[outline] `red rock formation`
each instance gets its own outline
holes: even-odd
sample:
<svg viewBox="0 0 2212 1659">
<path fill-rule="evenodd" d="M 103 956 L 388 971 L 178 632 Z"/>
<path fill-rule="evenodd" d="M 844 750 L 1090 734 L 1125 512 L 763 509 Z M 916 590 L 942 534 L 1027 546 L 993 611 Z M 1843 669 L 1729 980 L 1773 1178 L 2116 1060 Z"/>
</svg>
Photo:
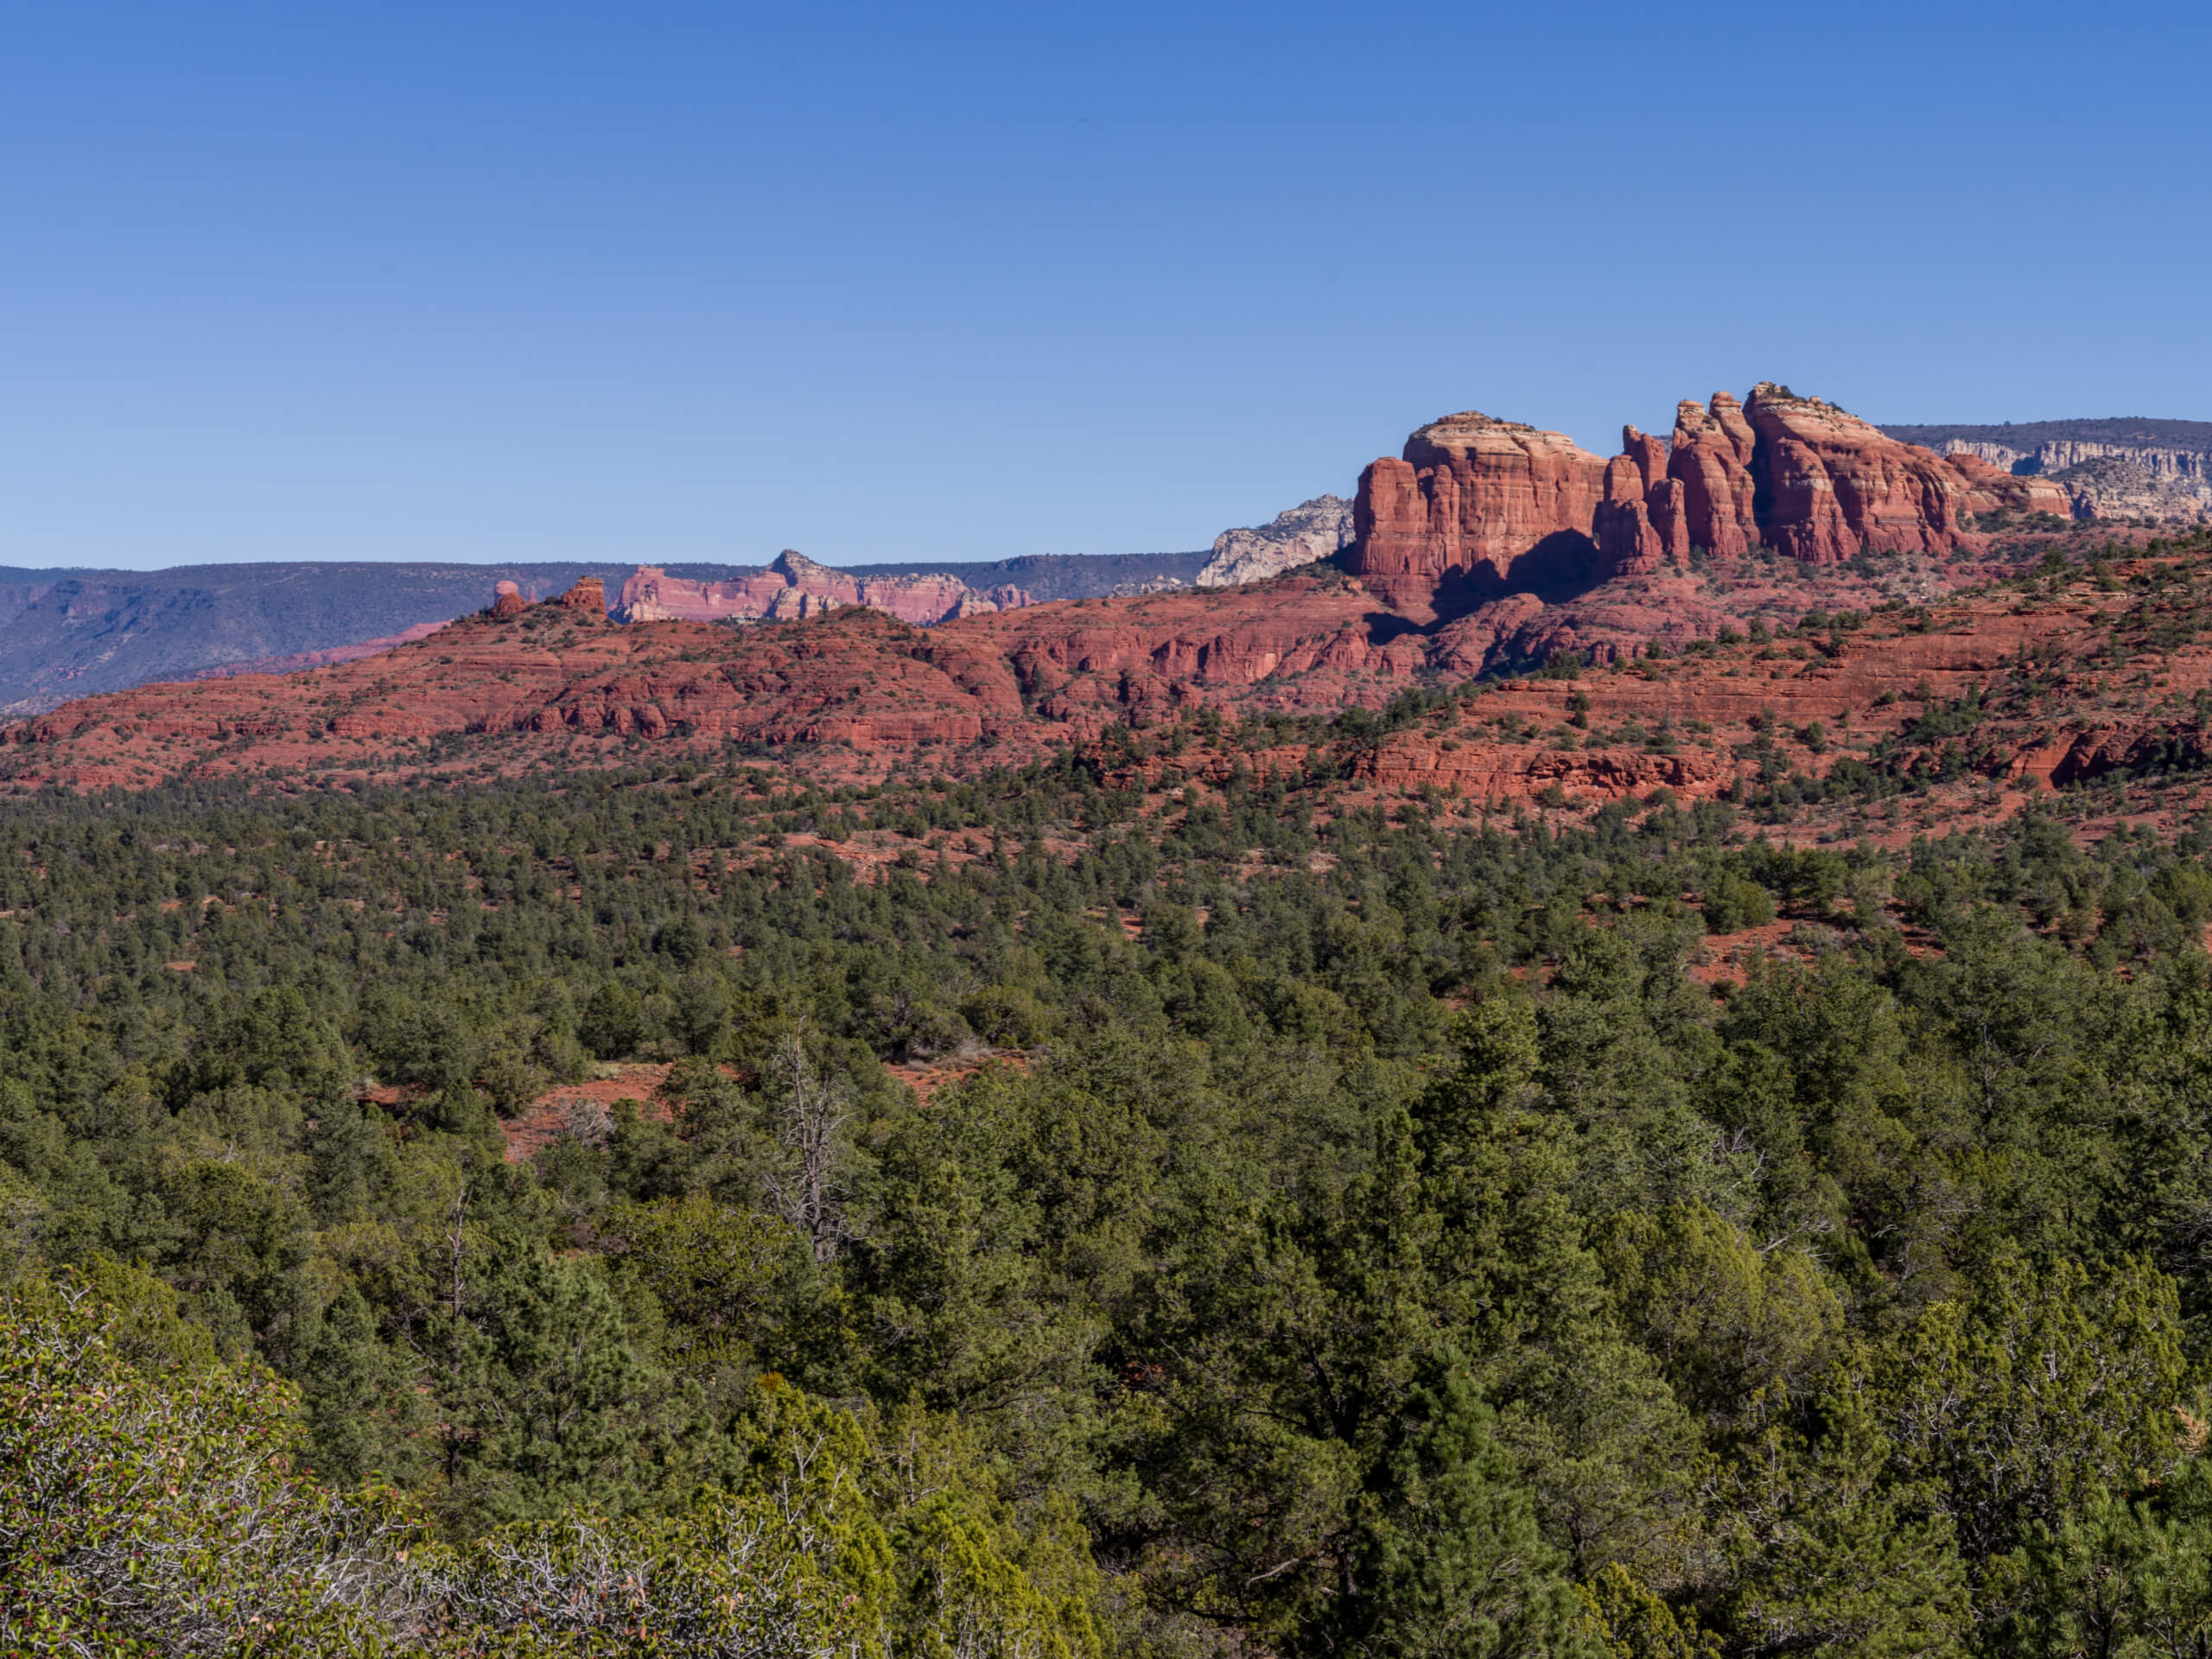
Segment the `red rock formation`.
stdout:
<svg viewBox="0 0 2212 1659">
<path fill-rule="evenodd" d="M 2017 475 L 2001 470 L 1972 451 L 1960 450 L 1942 458 L 1968 488 L 1960 505 L 1960 512 L 1979 515 L 2005 511 L 2025 513 L 2045 512 L 2067 519 L 2072 518 L 2072 499 L 2064 486 L 2044 476 Z"/>
<path fill-rule="evenodd" d="M 923 631 L 865 607 L 842 607 L 806 620 L 738 630 L 682 621 L 578 627 L 594 601 L 567 610 L 568 596 L 512 624 L 480 613 L 448 626 L 432 643 L 308 674 L 156 685 L 77 702 L 0 734 L 6 776 L 130 786 L 174 775 L 233 775 L 301 766 L 330 777 L 397 778 L 432 771 L 414 752 L 423 740 L 477 737 L 511 770 L 619 764 L 632 737 L 711 753 L 730 741 L 799 746 L 800 768 L 859 777 L 887 755 L 939 766 L 982 744 L 968 764 L 1004 765 L 1117 724 L 1196 704 L 1330 712 L 1359 701 L 1376 705 L 1414 681 L 1427 647 L 1344 579 L 1286 576 L 1265 587 L 1018 608 Z"/>
<path fill-rule="evenodd" d="M 2134 592 L 2081 584 L 2063 600 L 2024 605 L 2018 592 L 1980 593 L 1917 621 L 1878 613 L 1859 626 L 1653 658 L 1630 646 L 1694 621 L 1694 580 L 1672 571 L 1619 584 L 1645 604 L 1637 618 L 1553 606 L 1528 593 L 1492 600 L 1430 633 L 1373 612 L 1370 596 L 1341 578 L 1287 575 L 1265 586 L 1028 608 L 922 630 L 857 606 L 803 621 L 737 630 L 682 622 L 583 627 L 551 606 L 509 624 L 480 613 L 374 658 L 300 674 L 153 686 L 85 700 L 0 733 L 0 777 L 13 785 L 140 786 L 174 778 L 286 774 L 286 788 L 499 771 L 556 772 L 632 763 L 639 741 L 674 756 L 727 757 L 729 744 L 772 745 L 784 774 L 852 779 L 970 773 L 1010 764 L 1190 706 L 1329 712 L 1567 648 L 1609 655 L 1621 671 L 1510 683 L 1394 729 L 1383 741 L 1322 756 L 1325 775 L 1503 804 L 1591 804 L 1664 786 L 1693 798 L 1757 786 L 1754 730 L 1811 777 L 1886 740 L 1926 748 L 1911 727 L 1934 698 L 1986 697 L 1971 755 L 1951 755 L 2024 791 L 2203 752 L 2188 699 L 2212 685 L 2212 644 L 2158 645 L 2162 702 L 2113 709 L 2107 695 L 2113 642 L 2133 628 Z M 1826 607 L 1854 580 L 1847 571 L 1777 577 L 1768 598 Z M 2056 666 L 2024 693 L 2008 671 L 2027 654 Z M 1819 747 L 1796 734 L 1817 719 L 1832 735 Z"/>
<path fill-rule="evenodd" d="M 1715 392 L 1709 408 L 1689 399 L 1680 403 L 1667 467 L 1669 477 L 1680 484 L 1684 530 L 1690 543 L 1719 557 L 1741 556 L 1758 537 L 1751 467 L 1756 439 L 1734 398 L 1726 392 Z"/>
<path fill-rule="evenodd" d="M 1687 561 L 1694 544 L 1689 530 L 1687 489 L 1681 481 L 1669 477 L 1653 486 L 1647 500 L 1648 515 L 1667 556 L 1678 564 Z"/>
<path fill-rule="evenodd" d="M 494 601 L 491 613 L 495 620 L 507 620 L 521 615 L 528 607 L 527 602 L 522 598 L 518 585 L 511 581 L 501 581 L 496 584 Z"/>
<path fill-rule="evenodd" d="M 1363 475 L 1354 518 L 1357 543 L 1347 566 L 1397 611 L 1427 622 L 1448 594 L 1456 609 L 1483 596 L 1561 583 L 1580 576 L 1649 575 L 1700 546 L 1719 558 L 1738 558 L 1761 543 L 1811 563 L 1840 563 L 1866 550 L 1947 555 L 1968 543 L 1960 512 L 2065 512 L 2056 487 L 1938 459 L 1826 404 L 1763 382 L 1743 406 L 1726 392 L 1679 405 L 1672 446 L 1625 427 L 1621 455 L 1603 463 L 1560 435 L 1469 412 L 1430 424 L 1408 438 L 1402 460 L 1375 461 Z"/>
<path fill-rule="evenodd" d="M 580 578 L 573 588 L 553 602 L 562 607 L 577 614 L 580 620 L 604 620 L 607 615 L 603 584 L 600 577 L 594 575 Z"/>
<path fill-rule="evenodd" d="M 1350 566 L 1366 586 L 1408 614 L 1433 615 L 1439 589 L 1457 580 L 1471 580 L 1478 587 L 1525 587 L 1588 575 L 1597 555 L 1592 533 L 1596 508 L 1605 497 L 1605 463 L 1560 435 L 1469 411 L 1429 423 L 1408 437 L 1401 461 L 1377 461 L 1363 474 L 1354 512 L 1357 543 Z"/>
<path fill-rule="evenodd" d="M 1644 434 L 1631 424 L 1623 428 L 1623 452 L 1636 464 L 1643 492 L 1647 494 L 1668 479 L 1669 448 L 1667 445 L 1657 438 Z"/>
<path fill-rule="evenodd" d="M 1668 447 L 1630 425 L 1623 429 L 1623 453 L 1606 464 L 1605 499 L 1598 507 L 1592 531 L 1601 553 L 1600 571 L 1607 576 L 1649 574 L 1670 561 L 1678 563 L 1687 559 L 1691 545 L 1681 484 L 1667 476 Z"/>
<path fill-rule="evenodd" d="M 786 549 L 770 566 L 754 575 L 723 582 L 671 578 L 658 567 L 642 566 L 623 584 L 617 611 L 628 621 L 798 620 L 842 606 L 866 606 L 924 626 L 1029 605 L 1029 594 L 1010 585 L 986 592 L 971 588 L 951 576 L 938 574 L 860 577 L 816 563 Z"/>
<path fill-rule="evenodd" d="M 1608 577 L 1649 573 L 1660 568 L 1667 550 L 1647 512 L 1645 480 L 1634 455 L 1624 454 L 1607 462 L 1605 475 L 1605 497 L 1594 511 L 1594 537 L 1600 554 L 1600 569 Z"/>
<path fill-rule="evenodd" d="M 1754 388 L 1744 412 L 1758 438 L 1758 520 L 1766 543 L 1783 553 L 1815 563 L 1840 563 L 1866 551 L 1947 554 L 1964 544 L 1956 514 L 1967 490 L 1958 473 L 1927 449 L 1902 443 L 1832 404 L 1764 382 Z"/>
</svg>

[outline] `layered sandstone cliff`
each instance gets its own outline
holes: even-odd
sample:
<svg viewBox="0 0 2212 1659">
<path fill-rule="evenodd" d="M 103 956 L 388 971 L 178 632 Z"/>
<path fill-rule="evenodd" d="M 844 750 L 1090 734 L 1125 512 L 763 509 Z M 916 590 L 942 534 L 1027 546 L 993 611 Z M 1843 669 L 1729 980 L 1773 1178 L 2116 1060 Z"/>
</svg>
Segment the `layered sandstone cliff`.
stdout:
<svg viewBox="0 0 2212 1659">
<path fill-rule="evenodd" d="M 2056 480 L 2033 475 L 2013 474 L 2000 470 L 1972 451 L 1955 451 L 1944 457 L 1947 465 L 1966 483 L 1968 490 L 1961 505 L 1961 512 L 1979 518 L 1999 512 L 2050 514 L 2063 518 L 2078 516 L 2075 503 L 2065 485 Z"/>
<path fill-rule="evenodd" d="M 1004 587 L 980 592 L 948 575 L 931 574 L 859 577 L 816 563 L 786 549 L 765 570 L 734 581 L 701 581 L 671 577 L 659 567 L 642 566 L 624 583 L 616 608 L 624 620 L 795 620 L 841 607 L 862 606 L 923 626 L 1028 605 L 1030 597 L 1019 588 Z"/>
<path fill-rule="evenodd" d="M 1962 544 L 1957 514 L 1967 486 L 1957 472 L 1930 451 L 1894 441 L 1874 426 L 1821 399 L 1797 396 L 1786 387 L 1762 382 L 1745 402 L 1744 413 L 1758 440 L 1753 459 L 1758 528 L 1764 543 L 1785 554 L 1815 564 L 1840 563 L 1865 551 L 1945 555 Z"/>
<path fill-rule="evenodd" d="M 1376 460 L 1362 474 L 1355 508 L 1355 570 L 1370 590 L 1408 613 L 1433 612 L 1440 594 L 1456 586 L 1478 592 L 1538 586 L 1590 575 L 1599 553 L 1593 533 L 1598 507 L 1606 499 L 1605 463 L 1560 434 L 1468 410 L 1428 424 L 1408 436 L 1402 458 Z"/>
<path fill-rule="evenodd" d="M 2118 461 L 2137 467 L 2155 478 L 2212 486 L 2212 423 L 2139 417 L 2107 417 L 1992 425 L 1894 425 L 1884 429 L 1893 437 L 1947 454 L 1970 453 L 2005 473 L 2047 476 L 2096 461 Z"/>
<path fill-rule="evenodd" d="M 1656 573 L 1684 565 L 1694 551 L 1728 560 L 1764 546 L 1811 564 L 1839 564 L 1868 552 L 1946 556 L 1975 543 L 1974 520 L 1995 512 L 2070 514 L 2069 499 L 2049 480 L 2005 474 L 1970 456 L 1948 459 L 1897 440 L 1833 404 L 1762 382 L 1742 404 L 1726 392 L 1680 404 L 1670 442 L 1624 428 L 1621 454 L 1603 461 L 1555 433 L 1470 412 L 1431 423 L 1409 436 L 1401 458 L 1376 460 L 1361 476 L 1348 569 L 1394 608 L 1421 620 L 1504 594 Z"/>
<path fill-rule="evenodd" d="M 2159 522 L 2197 522 L 2212 516 L 2212 483 L 2171 472 L 2158 474 L 2129 461 L 2104 456 L 2068 467 L 2050 477 L 2025 479 L 2018 481 L 2041 485 L 2062 493 L 2077 518 L 2146 519 Z"/>
<path fill-rule="evenodd" d="M 1326 493 L 1281 513 L 1267 525 L 1227 530 L 1215 539 L 1211 557 L 1194 580 L 1199 588 L 1232 586 L 1265 580 L 1332 556 L 1353 540 L 1353 503 L 1341 497 Z"/>
</svg>

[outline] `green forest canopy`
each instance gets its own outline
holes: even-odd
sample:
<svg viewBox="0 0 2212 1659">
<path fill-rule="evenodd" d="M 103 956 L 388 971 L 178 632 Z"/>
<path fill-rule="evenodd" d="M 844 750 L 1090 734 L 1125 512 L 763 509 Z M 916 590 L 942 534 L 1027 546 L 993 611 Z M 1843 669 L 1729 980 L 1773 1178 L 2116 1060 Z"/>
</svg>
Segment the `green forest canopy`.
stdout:
<svg viewBox="0 0 2212 1659">
<path fill-rule="evenodd" d="M 450 792 L 24 798 L 0 817 L 0 1217 L 10 1280 L 0 1361 L 0 1628 L 7 1651 L 1160 1655 L 2202 1653 L 2212 1631 L 2212 1491 L 2203 1465 L 2212 1233 L 2212 834 L 2113 836 L 2086 852 L 2048 815 L 1909 850 L 1769 846 L 1721 806 L 1624 802 L 1571 832 L 1516 821 L 1456 828 L 1246 778 L 1158 817 L 1071 760 L 930 790 L 760 795 L 689 769 Z M 607 1061 L 667 1062 L 659 1097 L 578 1116 L 530 1160 L 508 1162 L 502 1122 Z M 1780 919 L 1797 950 L 1714 990 L 1689 972 L 1707 935 Z M 838 849 L 858 832 L 895 832 L 897 859 L 859 867 Z M 887 1066 L 921 1060 L 954 1077 L 922 1102 Z"/>
</svg>

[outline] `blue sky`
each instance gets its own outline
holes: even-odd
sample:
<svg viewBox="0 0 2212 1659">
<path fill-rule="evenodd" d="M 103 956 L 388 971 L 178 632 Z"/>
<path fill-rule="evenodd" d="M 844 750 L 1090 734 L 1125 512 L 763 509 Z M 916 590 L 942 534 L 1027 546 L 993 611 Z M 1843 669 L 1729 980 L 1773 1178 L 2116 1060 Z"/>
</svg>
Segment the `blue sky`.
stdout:
<svg viewBox="0 0 2212 1659">
<path fill-rule="evenodd" d="M 105 5 L 0 5 L 0 563 L 136 566 L 244 558 L 764 560 L 787 544 L 830 563 L 1189 548 L 1355 476 L 1425 419 L 1466 407 L 1559 428 L 1609 454 L 1623 420 L 1664 429 L 1676 399 L 1775 378 L 1879 420 L 2020 420 L 2122 413 L 2212 419 L 2206 146 L 2212 26 L 2203 6 L 1214 6 Z"/>
</svg>

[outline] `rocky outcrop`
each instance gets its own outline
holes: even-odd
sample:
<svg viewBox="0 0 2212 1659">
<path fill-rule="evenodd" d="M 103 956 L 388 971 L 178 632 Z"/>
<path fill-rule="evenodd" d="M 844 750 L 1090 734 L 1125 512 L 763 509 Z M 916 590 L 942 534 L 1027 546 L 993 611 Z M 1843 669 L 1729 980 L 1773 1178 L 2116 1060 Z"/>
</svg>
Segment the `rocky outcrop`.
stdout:
<svg viewBox="0 0 2212 1659">
<path fill-rule="evenodd" d="M 677 620 L 757 621 L 799 620 L 842 607 L 861 606 L 925 626 L 1028 605 L 1030 597 L 1017 587 L 979 591 L 941 573 L 861 577 L 817 563 L 786 549 L 767 568 L 738 580 L 703 581 L 671 577 L 660 567 L 641 566 L 622 586 L 617 609 L 623 620 L 633 622 Z"/>
<path fill-rule="evenodd" d="M 1592 531 L 1600 553 L 1599 574 L 1608 577 L 1652 574 L 1669 563 L 1681 563 L 1691 550 L 1686 489 L 1679 480 L 1668 476 L 1669 447 L 1631 425 L 1624 428 L 1622 453 L 1606 464 L 1605 499 L 1597 511 Z"/>
<path fill-rule="evenodd" d="M 1605 496 L 1593 514 L 1593 534 L 1605 575 L 1646 575 L 1657 569 L 1665 557 L 1665 548 L 1646 508 L 1646 483 L 1632 456 L 1624 454 L 1607 462 L 1605 475 Z"/>
<path fill-rule="evenodd" d="M 1686 533 L 1692 545 L 1718 557 L 1741 556 L 1759 537 L 1755 510 L 1755 486 L 1751 468 L 1757 439 L 1735 398 L 1725 392 L 1714 392 L 1708 406 L 1687 399 L 1679 404 L 1668 464 L 1668 475 L 1681 486 Z"/>
<path fill-rule="evenodd" d="M 582 577 L 567 592 L 552 602 L 560 607 L 575 613 L 577 619 L 598 621 L 606 620 L 607 610 L 603 583 L 597 575 Z"/>
<path fill-rule="evenodd" d="M 1332 556 L 1353 540 L 1353 503 L 1331 493 L 1309 500 L 1281 513 L 1267 525 L 1228 530 L 1215 539 L 1211 557 L 1194 580 L 1198 588 L 1233 586 L 1267 579 Z"/>
<path fill-rule="evenodd" d="M 1269 586 L 1001 611 L 924 631 L 864 606 L 843 606 L 804 620 L 734 630 L 681 620 L 577 628 L 553 601 L 515 625 L 480 613 L 448 626 L 433 641 L 307 674 L 154 685 L 76 702 L 0 733 L 0 774 L 20 783 L 52 778 L 92 787 L 310 767 L 321 779 L 435 776 L 445 761 L 424 756 L 424 741 L 452 740 L 452 766 L 472 771 L 486 760 L 511 772 L 620 764 L 634 740 L 708 754 L 731 742 L 782 746 L 794 770 L 856 777 L 890 760 L 972 769 L 1014 764 L 1127 721 L 1144 722 L 1189 706 L 1332 712 L 1355 702 L 1379 704 L 1414 682 L 1428 647 L 1338 574 L 1325 579 L 1290 575 Z M 548 613 L 564 626 L 529 626 Z"/>
<path fill-rule="evenodd" d="M 1426 425 L 1408 437 L 1401 460 L 1378 460 L 1363 473 L 1355 506 L 1356 547 L 1349 566 L 1369 588 L 1408 614 L 1433 614 L 1439 593 L 1459 585 L 1476 593 L 1533 587 L 1587 577 L 1595 572 L 1599 554 L 1593 533 L 1599 505 L 1606 499 L 1605 463 L 1560 434 L 1468 410 Z"/>
<path fill-rule="evenodd" d="M 1745 404 L 1745 415 L 1758 441 L 1753 458 L 1758 529 L 1766 543 L 1784 553 L 1811 563 L 1840 563 L 1864 551 L 1945 555 L 1964 544 L 1957 515 L 1967 486 L 1955 471 L 1929 450 L 1899 442 L 1869 423 L 1822 400 L 1798 396 L 1784 387 L 1762 382 Z"/>
<path fill-rule="evenodd" d="M 1534 594 L 1496 597 L 1433 632 L 1380 614 L 1356 583 L 1326 571 L 1256 587 L 1001 612 L 925 631 L 860 606 L 795 622 L 737 630 L 687 622 L 580 627 L 549 605 L 510 623 L 479 612 L 384 656 L 303 674 L 156 685 L 81 701 L 0 733 L 0 777 L 7 788 L 147 786 L 178 778 L 281 778 L 286 791 L 524 772 L 554 777 L 638 763 L 639 749 L 710 763 L 744 745 L 746 781 L 914 779 L 990 772 L 1068 749 L 1103 772 L 1144 748 L 1147 785 L 1289 773 L 1421 796 L 1429 810 L 1579 810 L 1666 788 L 1679 800 L 1744 796 L 1772 780 L 1775 762 L 1815 780 L 1843 764 L 1892 766 L 1983 814 L 1991 785 L 2020 793 L 2143 769 L 2197 773 L 2212 760 L 2192 708 L 2212 687 L 2212 651 L 2196 607 L 2146 627 L 2136 588 L 2082 581 L 2056 596 L 1979 588 L 1928 613 L 1873 612 L 1850 627 L 1820 626 L 1662 655 L 1625 647 L 1694 624 L 1689 574 L 1624 579 L 1644 613 L 1573 623 Z M 1425 713 L 1357 734 L 1292 731 L 1290 743 L 1252 747 L 1244 733 L 1210 747 L 1200 725 L 1179 726 L 1170 743 L 1100 741 L 1125 721 L 1150 728 L 1194 706 L 1243 713 L 1380 706 L 1411 685 L 1447 683 L 1566 647 L 1621 670 L 1519 679 L 1428 703 Z M 1755 559 L 1772 580 L 1774 604 L 1827 607 L 1856 579 L 1849 570 L 1780 570 Z M 2116 646 L 2156 662 L 2164 696 L 2115 702 Z M 1969 742 L 1929 731 L 1925 714 L 1971 696 L 1981 715 Z M 2013 671 L 2030 659 L 2041 665 L 2031 684 Z"/>
<path fill-rule="evenodd" d="M 522 596 L 518 584 L 511 581 L 501 581 L 496 584 L 494 601 L 490 612 L 494 619 L 503 620 L 519 616 L 528 608 L 528 603 Z"/>
<path fill-rule="evenodd" d="M 1742 404 L 1726 392 L 1680 404 L 1670 442 L 1624 427 L 1620 454 L 1602 461 L 1560 435 L 1471 412 L 1448 417 L 1414 432 L 1400 458 L 1377 460 L 1363 472 L 1354 510 L 1355 543 L 1343 563 L 1389 606 L 1417 621 L 1460 613 L 1497 595 L 1654 574 L 1685 564 L 1697 551 L 1730 561 L 1764 545 L 1811 564 L 1839 564 L 1866 552 L 1948 556 L 1977 543 L 1977 520 L 2000 515 L 2070 514 L 2073 505 L 2050 480 L 2002 474 L 1970 455 L 1948 459 L 1900 441 L 1833 404 L 1762 382 Z"/>
<path fill-rule="evenodd" d="M 2141 417 L 2107 417 L 2004 424 L 1893 425 L 1884 428 L 1891 436 L 1947 454 L 1970 453 L 2003 472 L 2027 475 L 2049 475 L 2097 460 L 2118 460 L 2139 467 L 2156 478 L 2212 484 L 2212 423 Z"/>
<path fill-rule="evenodd" d="M 2073 516 L 2083 518 L 2140 518 L 2159 523 L 2195 523 L 2212 515 L 2212 484 L 2176 474 L 2158 474 L 2128 461 L 2107 457 L 2089 460 L 2063 469 L 2049 478 L 2020 479 L 2015 481 L 2040 485 L 2061 493 Z"/>
<path fill-rule="evenodd" d="M 2052 480 L 2038 476 L 2006 474 L 1971 451 L 1956 451 L 1944 457 L 1945 462 L 1966 484 L 1967 492 L 1959 503 L 1961 517 L 1983 518 L 2000 512 L 2044 513 L 2068 519 L 2075 516 L 2074 505 L 2065 486 Z"/>
</svg>

